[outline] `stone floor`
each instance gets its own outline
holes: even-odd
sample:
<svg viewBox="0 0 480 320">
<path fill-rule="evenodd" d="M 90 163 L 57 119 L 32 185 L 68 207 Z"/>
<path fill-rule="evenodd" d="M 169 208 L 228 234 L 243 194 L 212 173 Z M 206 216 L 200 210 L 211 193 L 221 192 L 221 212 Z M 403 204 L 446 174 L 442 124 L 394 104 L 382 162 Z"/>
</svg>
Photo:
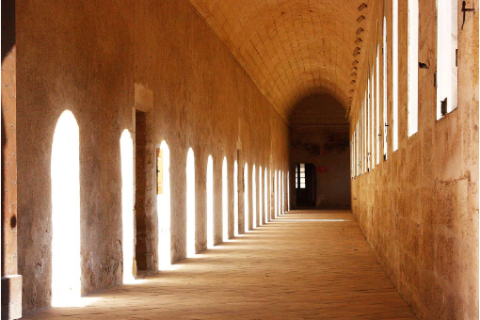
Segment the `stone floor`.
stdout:
<svg viewBox="0 0 480 320">
<path fill-rule="evenodd" d="M 154 319 L 376 319 L 416 319 L 402 298 L 387 277 L 351 214 L 346 211 L 293 211 L 270 223 L 246 234 L 173 266 L 171 270 L 148 276 L 134 284 L 121 286 L 82 299 L 83 307 L 50 309 L 24 318 L 29 319 Z"/>
</svg>

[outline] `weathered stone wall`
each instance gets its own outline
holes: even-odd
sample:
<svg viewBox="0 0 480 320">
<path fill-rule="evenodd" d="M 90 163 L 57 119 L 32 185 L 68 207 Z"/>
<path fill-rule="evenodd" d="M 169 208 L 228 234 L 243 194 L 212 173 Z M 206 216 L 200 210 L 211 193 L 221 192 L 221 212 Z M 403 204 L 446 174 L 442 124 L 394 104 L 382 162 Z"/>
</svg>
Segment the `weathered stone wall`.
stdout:
<svg viewBox="0 0 480 320">
<path fill-rule="evenodd" d="M 374 169 L 352 180 L 352 208 L 366 237 L 374 249 L 394 284 L 420 319 L 478 319 L 478 213 L 478 137 L 479 102 L 478 94 L 478 1 L 469 1 L 469 5 L 475 7 L 475 13 L 468 13 L 464 29 L 458 31 L 458 109 L 436 121 L 436 91 L 433 82 L 436 65 L 436 13 L 435 1 L 420 1 L 420 45 L 419 60 L 427 64 L 429 69 L 419 69 L 419 131 L 409 138 L 407 132 L 407 1 L 399 1 L 399 149 L 392 153 L 392 61 L 391 1 L 387 1 L 388 41 L 388 124 L 388 159 L 383 162 L 383 145 L 380 146 L 382 160 Z M 355 130 L 360 102 L 364 91 L 360 89 L 351 116 L 351 134 Z M 362 52 L 367 53 L 372 61 L 376 43 L 375 32 L 371 38 L 364 41 Z M 375 14 L 381 27 L 383 7 L 378 5 L 371 14 Z M 360 81 L 366 82 L 365 67 Z M 462 14 L 459 9 L 459 27 L 462 20 Z M 382 41 L 380 27 L 378 41 Z M 384 130 L 380 124 L 380 134 Z"/>
<path fill-rule="evenodd" d="M 147 194 L 145 198 L 145 229 L 149 235 L 145 237 L 147 251 L 151 250 L 154 267 L 158 260 L 156 248 L 158 241 L 155 183 L 154 149 L 165 139 L 169 147 L 171 160 L 172 262 L 185 258 L 186 160 L 188 148 L 192 147 L 195 153 L 196 189 L 197 252 L 206 248 L 206 165 L 208 156 L 213 155 L 215 180 L 215 226 L 221 221 L 221 167 L 223 156 L 227 156 L 229 183 L 229 217 L 233 222 L 233 165 L 239 144 L 242 150 L 241 169 L 246 161 L 251 165 L 288 170 L 288 131 L 286 125 L 217 37 L 197 14 L 187 1 L 170 0 L 166 1 L 51 1 L 17 0 L 18 96 L 18 229 L 19 273 L 23 275 L 24 311 L 29 312 L 50 306 L 51 296 L 51 264 L 52 210 L 50 169 L 53 135 L 58 118 L 64 110 L 72 110 L 80 128 L 80 161 L 82 293 L 86 294 L 120 284 L 122 280 L 121 180 L 120 137 L 124 129 L 128 129 L 134 138 L 134 84 L 141 84 L 154 93 L 153 109 L 147 113 L 147 147 L 152 158 L 147 161 Z M 220 241 L 221 230 L 216 229 L 216 242 Z M 229 233 L 234 233 L 231 221 Z"/>
</svg>

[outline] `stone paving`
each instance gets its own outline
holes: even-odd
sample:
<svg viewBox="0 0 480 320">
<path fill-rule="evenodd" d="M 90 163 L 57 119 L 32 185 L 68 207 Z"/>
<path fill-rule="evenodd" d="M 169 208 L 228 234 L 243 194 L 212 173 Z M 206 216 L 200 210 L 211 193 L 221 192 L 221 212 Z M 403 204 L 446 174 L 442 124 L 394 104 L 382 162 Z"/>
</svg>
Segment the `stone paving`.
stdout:
<svg viewBox="0 0 480 320">
<path fill-rule="evenodd" d="M 82 299 L 83 307 L 54 308 L 28 316 L 24 319 L 134 319 L 374 319 L 416 319 L 386 275 L 350 212 L 346 211 L 293 211 L 261 227 L 172 266 L 171 270 L 165 271 L 140 279 L 135 284 L 119 286 Z"/>
</svg>

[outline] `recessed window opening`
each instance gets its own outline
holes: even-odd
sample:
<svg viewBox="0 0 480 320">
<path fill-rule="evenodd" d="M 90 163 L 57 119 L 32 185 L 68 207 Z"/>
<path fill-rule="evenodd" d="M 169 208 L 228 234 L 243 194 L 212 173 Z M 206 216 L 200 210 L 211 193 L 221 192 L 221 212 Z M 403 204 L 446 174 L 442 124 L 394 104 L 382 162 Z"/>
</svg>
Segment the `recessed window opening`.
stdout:
<svg viewBox="0 0 480 320">
<path fill-rule="evenodd" d="M 70 111 L 64 111 L 59 118 L 54 133 L 51 160 L 52 227 L 52 307 L 63 307 L 77 304 L 81 296 L 81 278 L 80 207 L 80 177 L 79 128 L 74 116 Z M 122 161 L 127 155 L 128 157 L 130 175 L 133 169 L 133 148 L 131 138 L 128 152 L 122 148 Z M 129 186 L 130 192 L 129 196 L 131 200 L 133 196 L 133 181 L 128 181 L 128 175 L 126 182 L 132 182 Z M 128 209 L 132 218 L 130 227 L 133 225 L 133 204 Z M 130 249 L 133 255 L 133 244 Z"/>
<path fill-rule="evenodd" d="M 354 162 L 353 155 L 353 143 L 351 139 L 350 142 L 350 176 L 352 180 L 353 178 L 353 160 Z"/>
<path fill-rule="evenodd" d="M 388 67 L 387 52 L 388 54 L 387 45 L 387 20 L 384 15 L 383 34 L 383 125 L 383 143 L 384 161 L 386 161 L 388 157 L 388 145 L 387 141 L 388 125 L 388 116 L 387 118 L 388 110 Z"/>
<path fill-rule="evenodd" d="M 437 105 L 437 120 L 457 108 L 457 29 L 457 17 L 458 5 L 457 0 L 437 0 L 437 69 L 436 73 Z"/>
<path fill-rule="evenodd" d="M 171 208 L 170 177 L 170 155 L 169 148 L 166 142 L 164 140 L 157 151 L 157 201 L 158 223 L 158 230 L 159 234 L 158 239 L 158 248 L 159 270 L 163 270 L 167 268 L 171 265 Z"/>
<path fill-rule="evenodd" d="M 277 173 L 277 179 L 278 177 L 277 184 L 277 195 L 278 211 L 278 215 L 279 217 L 282 213 L 281 204 L 281 170 L 278 170 Z"/>
<path fill-rule="evenodd" d="M 249 182 L 248 175 L 248 163 L 245 163 L 244 172 L 244 230 L 246 233 L 249 229 L 249 206 L 248 187 L 248 180 Z"/>
<path fill-rule="evenodd" d="M 207 199 L 207 248 L 212 248 L 214 245 L 214 215 L 213 211 L 214 201 L 213 175 L 213 159 L 210 154 L 207 161 L 207 179 L 206 183 Z"/>
<path fill-rule="evenodd" d="M 368 66 L 368 74 L 367 95 L 367 124 L 368 124 L 367 128 L 368 154 L 367 153 L 368 161 L 368 171 L 369 171 L 373 168 L 372 163 L 372 156 L 373 152 L 372 143 L 372 128 L 373 130 L 372 121 L 372 93 L 371 95 L 372 88 L 371 84 L 372 82 L 370 70 L 370 63 Z"/>
<path fill-rule="evenodd" d="M 350 175 L 352 180 L 354 176 L 354 150 L 353 137 L 352 135 L 352 140 L 350 140 L 350 168 L 351 173 Z"/>
<path fill-rule="evenodd" d="M 281 183 L 281 213 L 284 214 L 285 212 L 285 173 L 282 169 L 281 176 L 282 176 Z"/>
<path fill-rule="evenodd" d="M 259 202 L 258 207 L 259 208 L 258 212 L 259 224 L 260 226 L 264 224 L 263 217 L 265 216 L 261 213 L 263 213 L 263 209 L 262 202 L 263 196 L 262 189 L 263 191 L 262 180 L 262 168 L 263 167 L 259 166 L 258 175 L 258 187 L 259 185 L 258 194 L 258 198 Z"/>
<path fill-rule="evenodd" d="M 274 170 L 273 181 L 273 195 L 274 213 L 274 218 L 277 218 L 278 216 L 278 203 L 277 199 L 278 191 L 278 181 L 277 170 Z"/>
<path fill-rule="evenodd" d="M 364 132 L 363 123 L 364 123 L 363 116 L 363 102 L 361 102 L 362 104 L 360 111 L 359 118 L 360 116 L 360 120 L 359 126 L 360 124 L 359 131 L 359 141 L 360 145 L 359 146 L 360 166 L 360 174 L 363 174 L 364 170 L 364 145 L 363 136 Z"/>
<path fill-rule="evenodd" d="M 357 122 L 355 132 L 355 161 L 356 159 L 355 166 L 356 177 L 360 175 L 360 168 L 359 149 L 359 120 L 357 120 Z"/>
<path fill-rule="evenodd" d="M 379 44 L 377 44 L 376 59 L 376 76 L 375 78 L 376 86 L 376 134 L 375 138 L 376 144 L 376 164 L 378 165 L 380 162 L 380 139 L 381 135 L 380 114 L 380 77 L 379 68 L 380 70 L 379 62 L 380 58 L 379 57 Z"/>
<path fill-rule="evenodd" d="M 357 175 L 357 157 L 356 152 L 357 154 L 356 137 L 357 134 L 356 131 L 355 131 L 352 138 L 353 142 L 352 155 L 353 153 L 352 162 L 352 178 L 355 178 Z"/>
<path fill-rule="evenodd" d="M 399 82 L 398 75 L 398 0 L 392 0 L 392 26 L 393 30 L 392 45 L 392 58 L 393 72 L 392 76 L 393 88 L 392 98 L 393 100 L 393 117 L 392 121 L 393 137 L 393 151 L 396 151 L 398 148 L 398 80 Z"/>
<path fill-rule="evenodd" d="M 135 201 L 134 205 L 135 221 L 135 254 L 136 270 L 146 270 L 152 268 L 153 261 L 153 257 L 147 248 L 147 211 L 147 163 L 150 156 L 150 150 L 147 146 L 147 113 L 135 109 L 135 142 L 134 146 L 135 158 L 135 171 L 134 175 L 135 181 Z"/>
<path fill-rule="evenodd" d="M 265 209 L 264 207 L 265 222 L 266 224 L 269 220 L 269 208 L 268 203 L 269 205 L 268 196 L 268 188 L 269 184 L 268 179 L 268 175 L 267 168 L 265 168 L 264 179 L 265 184 L 264 197 L 264 203 Z"/>
<path fill-rule="evenodd" d="M 276 173 L 276 194 L 275 192 L 276 206 L 277 210 L 276 211 L 276 216 L 277 218 L 280 214 L 280 170 L 277 170 Z"/>
<path fill-rule="evenodd" d="M 234 217 L 233 221 L 234 225 L 234 236 L 238 236 L 239 232 L 238 210 L 239 201 L 238 198 L 238 191 L 239 193 L 238 186 L 238 163 L 235 159 L 234 164 L 234 175 L 233 179 L 234 191 Z"/>
<path fill-rule="evenodd" d="M 186 253 L 187 257 L 193 257 L 195 254 L 195 228 L 196 224 L 195 219 L 196 212 L 195 207 L 196 203 L 195 194 L 195 166 L 194 153 L 192 149 L 193 148 L 189 148 L 187 156 L 186 177 L 186 183 L 187 185 L 186 192 Z"/>
<path fill-rule="evenodd" d="M 418 60 L 419 41 L 418 37 L 419 31 L 419 0 L 408 0 L 408 92 L 408 136 L 410 137 L 418 131 L 418 68 L 419 58 Z"/>
<path fill-rule="evenodd" d="M 305 163 L 300 163 L 296 166 L 295 173 L 295 183 L 296 189 L 305 189 L 306 187 L 306 182 L 305 167 Z"/>
<path fill-rule="evenodd" d="M 288 208 L 287 206 L 287 211 L 290 211 L 290 171 L 288 171 L 287 174 L 287 202 Z"/>
<path fill-rule="evenodd" d="M 227 241 L 229 239 L 228 224 L 229 226 L 228 207 L 228 179 L 227 160 L 225 156 L 223 161 L 222 168 L 222 237 L 223 241 Z"/>
<path fill-rule="evenodd" d="M 135 251 L 134 212 L 134 163 L 133 140 L 128 130 L 124 130 L 120 139 L 121 155 L 122 183 L 122 240 L 123 262 L 123 283 L 132 283 L 134 280 L 134 256 Z"/>
<path fill-rule="evenodd" d="M 365 173 L 364 172 L 365 156 L 364 131 L 364 116 L 363 103 L 365 102 L 362 102 L 362 106 L 360 112 L 361 119 L 360 120 L 360 141 L 361 145 L 360 145 L 361 165 L 361 174 Z"/>
<path fill-rule="evenodd" d="M 370 109 L 371 119 L 370 117 L 371 125 L 371 131 L 370 135 L 371 147 L 371 166 L 373 170 L 375 167 L 375 163 L 376 145 L 375 141 L 376 129 L 376 124 L 375 120 L 376 120 L 375 114 L 376 110 L 375 106 L 376 102 L 375 97 L 375 77 L 374 66 L 372 65 L 370 76 L 370 84 L 371 82 L 370 91 L 370 98 L 371 102 L 370 105 Z"/>
<path fill-rule="evenodd" d="M 282 201 L 283 197 L 283 171 L 281 170 L 279 170 L 279 184 L 278 188 L 279 192 L 278 196 L 279 206 L 279 216 L 283 214 L 283 205 Z"/>
<path fill-rule="evenodd" d="M 363 173 L 366 173 L 368 170 L 368 155 L 367 134 L 367 100 L 366 91 L 365 94 L 363 105 L 363 113 L 362 111 L 363 119 L 363 129 L 362 134 L 364 154 L 363 155 L 364 159 L 363 160 L 364 165 L 363 168 Z"/>
<path fill-rule="evenodd" d="M 360 174 L 360 148 L 359 137 L 360 131 L 359 133 L 360 123 L 358 118 L 355 131 L 355 170 L 356 176 L 359 176 Z"/>
<path fill-rule="evenodd" d="M 255 163 L 252 167 L 252 229 L 255 229 L 257 226 L 256 198 L 256 168 Z"/>
</svg>

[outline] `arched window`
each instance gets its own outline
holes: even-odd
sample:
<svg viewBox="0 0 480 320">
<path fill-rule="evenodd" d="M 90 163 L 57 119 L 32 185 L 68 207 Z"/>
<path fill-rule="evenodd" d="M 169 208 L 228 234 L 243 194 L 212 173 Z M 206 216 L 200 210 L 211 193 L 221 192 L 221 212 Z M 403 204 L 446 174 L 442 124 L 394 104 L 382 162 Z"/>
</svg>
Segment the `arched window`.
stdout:
<svg viewBox="0 0 480 320">
<path fill-rule="evenodd" d="M 419 60 L 418 56 L 419 46 L 419 0 L 408 0 L 408 92 L 408 136 L 410 137 L 418 131 L 418 76 Z"/>
<path fill-rule="evenodd" d="M 393 107 L 393 117 L 392 121 L 393 139 L 393 143 L 392 150 L 395 151 L 398 149 L 398 126 L 399 128 L 398 119 L 398 84 L 399 80 L 398 67 L 398 0 L 392 0 L 392 64 L 392 77 L 393 89 L 392 93 Z"/>
<path fill-rule="evenodd" d="M 258 209 L 259 207 L 258 213 L 259 221 L 259 225 L 263 225 L 264 224 L 263 217 L 263 213 L 262 215 L 263 209 L 262 202 L 263 196 L 262 189 L 263 191 L 262 180 L 262 168 L 263 167 L 259 166 L 258 175 L 258 184 L 259 188 L 258 193 L 258 198 L 259 202 Z"/>
<path fill-rule="evenodd" d="M 287 211 L 290 211 L 290 177 L 289 179 L 290 174 L 288 173 L 290 173 L 288 170 L 287 175 Z"/>
<path fill-rule="evenodd" d="M 207 161 L 207 179 L 206 183 L 207 199 L 207 248 L 212 248 L 214 245 L 214 220 L 213 222 L 214 216 L 214 211 L 213 207 L 214 203 L 213 174 L 213 160 L 210 154 Z"/>
<path fill-rule="evenodd" d="M 257 226 L 256 198 L 256 170 L 255 163 L 252 167 L 252 229 L 255 229 Z"/>
<path fill-rule="evenodd" d="M 246 233 L 249 229 L 249 215 L 248 196 L 248 163 L 245 163 L 244 174 L 244 230 Z"/>
<path fill-rule="evenodd" d="M 264 193 L 264 204 L 265 208 L 264 213 L 265 218 L 264 220 L 266 224 L 269 220 L 269 208 L 268 203 L 269 205 L 268 196 L 268 190 L 269 186 L 268 173 L 267 168 L 265 168 L 264 177 L 264 184 L 265 188 Z"/>
<path fill-rule="evenodd" d="M 278 172 L 276 169 L 274 172 L 274 182 L 273 180 L 274 185 L 274 189 L 273 191 L 274 195 L 273 200 L 274 198 L 274 214 L 276 219 L 278 216 Z"/>
<path fill-rule="evenodd" d="M 234 193 L 234 236 L 238 236 L 239 227 L 238 216 L 238 169 L 238 165 L 237 161 L 234 161 L 234 178 L 233 176 Z"/>
<path fill-rule="evenodd" d="M 73 304 L 81 298 L 81 258 L 80 253 L 81 249 L 80 238 L 80 181 L 79 158 L 79 128 L 73 114 L 69 111 L 64 111 L 57 122 L 53 139 L 51 163 L 52 211 L 52 306 L 60 307 Z"/>
<path fill-rule="evenodd" d="M 225 156 L 223 161 L 222 168 L 222 229 L 223 241 L 227 241 L 229 237 L 228 227 L 229 223 L 228 214 L 228 181 L 227 160 Z"/>
<path fill-rule="evenodd" d="M 458 71 L 457 66 L 457 32 L 458 0 L 437 0 L 437 65 L 436 76 L 437 98 L 437 120 L 448 113 L 457 108 L 457 75 Z"/>
<path fill-rule="evenodd" d="M 158 239 L 158 248 L 159 270 L 164 269 L 171 265 L 171 207 L 170 176 L 170 152 L 167 144 L 164 140 L 160 145 L 160 149 L 157 149 L 157 202 L 158 224 L 158 230 L 159 234 Z"/>
<path fill-rule="evenodd" d="M 133 141 L 130 133 L 128 130 L 124 130 L 121 136 L 120 142 L 121 150 L 122 187 L 122 240 L 123 262 L 123 283 L 130 283 L 134 281 L 134 255 L 135 249 L 134 245 L 135 241 L 134 236 L 134 174 L 134 164 Z"/>
<path fill-rule="evenodd" d="M 384 161 L 386 161 L 388 156 L 388 146 L 387 142 L 388 124 L 388 111 L 388 65 L 387 52 L 388 54 L 387 45 L 387 20 L 384 12 L 383 31 L 383 126 L 384 130 L 383 135 L 383 143 Z"/>
<path fill-rule="evenodd" d="M 186 186 L 187 184 L 186 193 L 186 253 L 187 257 L 191 257 L 195 255 L 195 238 L 196 224 L 195 217 L 196 213 L 195 206 L 195 166 L 194 153 L 192 149 L 193 148 L 189 148 L 187 156 L 186 171 Z"/>
<path fill-rule="evenodd" d="M 381 137 L 380 130 L 381 126 L 380 125 L 380 85 L 379 78 L 380 80 L 379 65 L 379 44 L 377 44 L 376 53 L 376 74 L 375 78 L 376 82 L 375 87 L 376 85 L 376 135 L 375 139 L 376 143 L 376 164 L 379 164 L 380 160 L 380 135 Z"/>
</svg>

